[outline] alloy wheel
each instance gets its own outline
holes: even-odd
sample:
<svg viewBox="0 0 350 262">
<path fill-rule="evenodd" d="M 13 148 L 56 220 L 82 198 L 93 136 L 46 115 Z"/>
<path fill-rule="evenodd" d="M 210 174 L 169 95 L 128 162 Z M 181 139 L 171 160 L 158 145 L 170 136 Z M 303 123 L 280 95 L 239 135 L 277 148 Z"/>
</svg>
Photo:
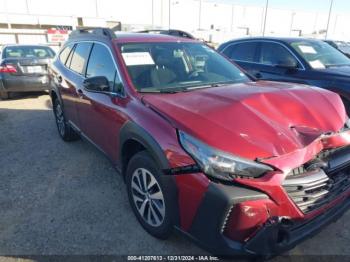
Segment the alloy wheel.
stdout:
<svg viewBox="0 0 350 262">
<path fill-rule="evenodd" d="M 136 208 L 140 215 L 146 223 L 154 227 L 158 227 L 163 223 L 165 215 L 165 203 L 163 194 L 160 186 L 156 179 L 151 172 L 143 168 L 139 168 L 134 171 L 131 180 L 131 191 L 133 200 L 135 204 Z"/>
<path fill-rule="evenodd" d="M 65 132 L 65 121 L 62 108 L 60 104 L 57 104 L 55 111 L 56 121 L 58 129 L 59 132 L 61 136 L 64 136 Z"/>
</svg>

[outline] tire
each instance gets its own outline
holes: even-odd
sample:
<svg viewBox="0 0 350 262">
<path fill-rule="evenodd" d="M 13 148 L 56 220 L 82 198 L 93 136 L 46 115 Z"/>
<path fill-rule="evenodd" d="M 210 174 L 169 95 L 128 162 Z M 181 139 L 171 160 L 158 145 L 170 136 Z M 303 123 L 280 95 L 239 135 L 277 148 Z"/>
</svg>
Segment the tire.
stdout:
<svg viewBox="0 0 350 262">
<path fill-rule="evenodd" d="M 133 156 L 129 162 L 126 173 L 126 182 L 129 201 L 135 215 L 142 226 L 148 233 L 157 238 L 162 239 L 168 238 L 171 234 L 178 215 L 177 213 L 176 188 L 171 176 L 164 176 L 161 171 L 147 151 L 141 151 Z M 145 190 L 143 179 L 146 176 L 146 184 L 151 187 L 147 190 Z"/>
<path fill-rule="evenodd" d="M 0 91 L 0 98 L 3 100 L 5 100 L 9 99 L 9 93 L 4 91 Z"/>
<path fill-rule="evenodd" d="M 62 106 L 58 100 L 59 99 L 55 99 L 53 103 L 53 108 L 55 119 L 55 120 L 60 137 L 66 142 L 78 140 L 79 136 L 73 129 L 69 124 L 66 119 L 65 116 Z"/>
<path fill-rule="evenodd" d="M 343 97 L 341 97 L 342 100 L 346 111 L 348 116 L 350 116 L 350 101 Z"/>
</svg>

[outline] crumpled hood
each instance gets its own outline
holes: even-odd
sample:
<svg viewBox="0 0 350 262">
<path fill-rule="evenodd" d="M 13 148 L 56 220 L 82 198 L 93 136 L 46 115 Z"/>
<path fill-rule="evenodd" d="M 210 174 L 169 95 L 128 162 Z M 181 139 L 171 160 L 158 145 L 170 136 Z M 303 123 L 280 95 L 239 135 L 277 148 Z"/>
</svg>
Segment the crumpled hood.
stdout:
<svg viewBox="0 0 350 262">
<path fill-rule="evenodd" d="M 256 83 L 249 83 L 196 90 L 173 94 L 148 94 L 143 97 L 143 102 L 168 119 L 177 128 L 186 132 L 213 147 L 239 156 L 251 159 L 277 157 L 305 147 L 324 133 L 339 131 L 344 125 L 346 118 L 344 107 L 338 95 L 326 90 L 294 84 L 261 81 Z"/>
</svg>

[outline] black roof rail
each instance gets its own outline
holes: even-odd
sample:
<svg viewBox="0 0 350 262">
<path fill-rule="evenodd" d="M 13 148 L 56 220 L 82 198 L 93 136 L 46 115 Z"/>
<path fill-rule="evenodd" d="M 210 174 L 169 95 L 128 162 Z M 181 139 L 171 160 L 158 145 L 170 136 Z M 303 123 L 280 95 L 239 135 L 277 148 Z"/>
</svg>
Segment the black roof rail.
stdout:
<svg viewBox="0 0 350 262">
<path fill-rule="evenodd" d="M 89 27 L 85 27 L 83 28 L 77 28 L 76 30 L 72 31 L 70 35 L 69 36 L 70 39 L 75 38 L 77 38 L 85 36 L 88 34 L 92 34 L 96 36 L 100 36 L 109 38 L 110 39 L 116 38 L 116 35 L 113 30 L 112 30 L 108 28 L 103 28 Z"/>
</svg>

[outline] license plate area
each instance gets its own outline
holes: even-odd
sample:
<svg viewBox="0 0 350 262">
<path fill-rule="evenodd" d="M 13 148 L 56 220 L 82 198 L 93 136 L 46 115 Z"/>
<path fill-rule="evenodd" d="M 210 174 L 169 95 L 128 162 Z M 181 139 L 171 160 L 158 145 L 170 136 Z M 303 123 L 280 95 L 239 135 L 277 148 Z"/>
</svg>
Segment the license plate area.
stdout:
<svg viewBox="0 0 350 262">
<path fill-rule="evenodd" d="M 42 67 L 44 66 L 25 66 L 24 69 L 25 73 L 32 74 L 40 74 L 45 72 L 44 68 Z"/>
</svg>

